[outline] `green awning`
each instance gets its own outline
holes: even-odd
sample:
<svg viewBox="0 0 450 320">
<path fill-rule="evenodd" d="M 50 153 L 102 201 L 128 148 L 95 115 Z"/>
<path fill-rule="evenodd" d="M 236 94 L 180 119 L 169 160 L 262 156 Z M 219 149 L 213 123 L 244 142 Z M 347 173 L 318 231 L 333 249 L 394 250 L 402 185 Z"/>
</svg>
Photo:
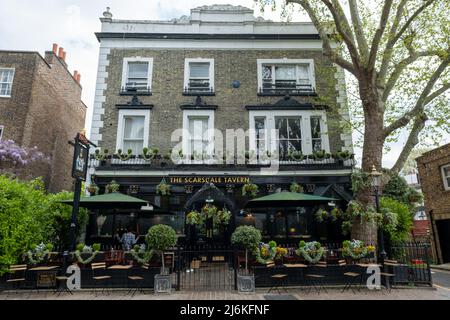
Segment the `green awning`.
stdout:
<svg viewBox="0 0 450 320">
<path fill-rule="evenodd" d="M 338 199 L 331 198 L 314 195 L 308 195 L 310 194 L 287 192 L 282 192 L 276 193 L 259 198 L 251 200 L 247 203 L 247 206 L 250 207 L 254 205 L 257 206 L 267 206 L 271 205 L 282 206 L 301 205 L 305 203 L 317 203 L 324 202 L 337 201 Z"/>
<path fill-rule="evenodd" d="M 129 208 L 139 208 L 147 205 L 147 201 L 120 193 L 111 193 L 102 195 L 87 197 L 80 197 L 80 207 L 89 208 L 89 209 L 98 208 L 110 209 Z M 66 200 L 61 202 L 69 205 L 73 205 L 73 200 Z"/>
</svg>

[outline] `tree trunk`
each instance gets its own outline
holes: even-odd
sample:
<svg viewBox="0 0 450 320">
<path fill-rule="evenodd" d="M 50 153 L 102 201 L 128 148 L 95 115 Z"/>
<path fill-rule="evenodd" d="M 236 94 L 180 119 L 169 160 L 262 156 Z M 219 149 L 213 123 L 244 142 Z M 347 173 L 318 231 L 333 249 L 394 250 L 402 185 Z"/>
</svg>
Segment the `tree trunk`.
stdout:
<svg viewBox="0 0 450 320">
<path fill-rule="evenodd" d="M 161 252 L 162 264 L 162 270 L 161 274 L 163 274 L 164 276 L 165 272 L 165 268 L 164 255 L 164 251 Z"/>
<path fill-rule="evenodd" d="M 247 274 L 248 271 L 248 251 L 246 248 L 245 253 L 245 270 Z"/>
<path fill-rule="evenodd" d="M 381 172 L 382 168 L 382 159 L 384 140 L 384 104 L 380 97 L 382 96 L 375 86 L 368 81 L 364 83 L 360 83 L 360 92 L 362 99 L 365 116 L 365 128 L 362 161 L 362 168 L 363 172 L 370 173 L 374 165 L 377 171 Z M 377 227 L 358 218 L 353 223 L 351 234 L 353 239 L 361 240 L 367 243 L 373 244 L 377 244 Z M 375 208 L 374 189 L 370 186 L 360 190 L 356 196 L 356 200 L 365 206 L 371 206 Z"/>
</svg>

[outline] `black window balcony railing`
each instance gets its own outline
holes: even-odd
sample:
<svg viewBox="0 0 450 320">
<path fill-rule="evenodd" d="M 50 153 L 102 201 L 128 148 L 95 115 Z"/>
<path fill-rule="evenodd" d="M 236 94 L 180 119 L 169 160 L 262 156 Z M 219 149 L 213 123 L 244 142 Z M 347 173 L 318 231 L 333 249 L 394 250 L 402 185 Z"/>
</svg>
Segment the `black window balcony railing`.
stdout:
<svg viewBox="0 0 450 320">
<path fill-rule="evenodd" d="M 274 83 L 271 81 L 264 81 L 262 86 L 259 90 L 258 94 L 261 95 L 316 95 L 315 88 L 310 84 L 299 84 L 294 80 L 279 80 Z"/>
<path fill-rule="evenodd" d="M 190 79 L 187 87 L 185 87 L 184 91 L 184 95 L 214 95 L 214 90 L 209 79 L 208 80 L 202 79 Z"/>
<path fill-rule="evenodd" d="M 152 94 L 151 89 L 147 84 L 137 83 L 128 83 L 123 87 L 121 89 L 121 95 L 136 95 L 134 94 L 143 95 L 150 95 Z"/>
</svg>

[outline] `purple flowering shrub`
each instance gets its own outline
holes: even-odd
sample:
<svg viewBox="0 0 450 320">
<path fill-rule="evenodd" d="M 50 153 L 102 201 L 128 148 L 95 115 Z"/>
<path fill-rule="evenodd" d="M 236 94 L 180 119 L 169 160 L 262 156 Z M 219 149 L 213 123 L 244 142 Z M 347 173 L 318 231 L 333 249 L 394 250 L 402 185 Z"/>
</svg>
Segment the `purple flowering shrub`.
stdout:
<svg viewBox="0 0 450 320">
<path fill-rule="evenodd" d="M 11 168 L 11 167 L 15 168 L 24 167 L 31 163 L 41 161 L 49 161 L 49 158 L 45 156 L 42 152 L 38 151 L 38 147 L 28 148 L 23 148 L 19 146 L 12 140 L 7 140 L 3 141 L 0 141 L 0 170 L 7 167 Z"/>
</svg>

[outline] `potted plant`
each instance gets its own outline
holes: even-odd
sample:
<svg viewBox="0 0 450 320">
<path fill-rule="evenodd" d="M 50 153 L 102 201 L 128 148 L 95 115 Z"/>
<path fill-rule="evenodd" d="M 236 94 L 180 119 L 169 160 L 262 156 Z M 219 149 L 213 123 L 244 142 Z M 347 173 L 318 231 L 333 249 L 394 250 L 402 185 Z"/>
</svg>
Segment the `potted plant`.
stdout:
<svg viewBox="0 0 450 320">
<path fill-rule="evenodd" d="M 160 274 L 155 275 L 155 293 L 170 293 L 172 288 L 171 274 L 166 274 L 164 258 L 164 251 L 176 245 L 177 241 L 176 231 L 170 226 L 159 224 L 161 225 L 156 225 L 150 228 L 146 236 L 146 241 L 149 248 L 155 251 L 161 258 L 162 265 Z"/>
<path fill-rule="evenodd" d="M 352 154 L 347 150 L 345 151 L 337 151 L 335 155 L 335 158 L 343 162 L 344 161 L 351 159 L 354 155 Z"/>
<path fill-rule="evenodd" d="M 296 250 L 296 254 L 304 259 L 311 264 L 317 264 L 322 258 L 324 254 L 324 249 L 319 242 L 315 241 L 311 242 L 306 242 L 302 240 L 303 241 L 300 241 L 298 250 Z"/>
<path fill-rule="evenodd" d="M 238 288 L 239 292 L 255 292 L 255 283 L 254 274 L 248 276 L 248 251 L 254 251 L 258 246 L 262 239 L 261 232 L 257 229 L 252 226 L 239 226 L 232 235 L 231 240 L 233 244 L 243 247 L 245 250 L 245 275 L 238 275 Z"/>
<path fill-rule="evenodd" d="M 75 257 L 78 263 L 85 265 L 91 263 L 95 258 L 100 251 L 101 247 L 101 245 L 97 243 L 93 244 L 92 247 L 86 245 L 82 243 L 81 243 L 76 246 Z"/>
<path fill-rule="evenodd" d="M 33 249 L 27 252 L 27 256 L 28 260 L 31 265 L 36 265 L 41 263 L 45 261 L 45 259 L 49 257 L 50 253 L 53 249 L 53 245 L 51 244 L 46 244 L 42 243 L 38 245 L 35 245 Z"/>
<path fill-rule="evenodd" d="M 259 189 L 257 185 L 249 182 L 242 187 L 242 195 L 245 196 L 252 198 L 255 198 L 257 195 L 259 191 Z"/>
<path fill-rule="evenodd" d="M 104 149 L 102 153 L 99 149 L 96 149 L 93 156 L 95 160 L 101 161 L 100 162 L 101 165 L 105 165 L 106 164 L 106 160 L 109 160 L 110 158 L 109 151 L 108 149 Z"/>
<path fill-rule="evenodd" d="M 254 254 L 257 262 L 263 265 L 268 265 L 266 264 L 272 261 L 273 261 L 277 253 L 277 245 L 275 241 L 271 241 L 267 244 L 263 243 L 260 243 L 258 247 L 254 250 Z"/>
<path fill-rule="evenodd" d="M 128 149 L 126 154 L 121 149 L 118 149 L 116 155 L 115 153 L 115 157 L 121 160 L 122 161 L 127 161 L 133 158 L 133 153 L 132 149 Z"/>
<path fill-rule="evenodd" d="M 320 150 L 322 151 L 315 151 L 312 155 L 312 159 L 314 159 L 316 161 L 322 161 L 331 157 L 331 155 L 324 150 Z"/>
<path fill-rule="evenodd" d="M 283 258 L 287 256 L 288 254 L 288 250 L 285 248 L 278 246 L 277 245 L 275 252 L 276 250 L 276 253 L 274 257 L 274 260 L 276 264 L 281 265 L 283 262 Z"/>
<path fill-rule="evenodd" d="M 146 161 L 151 161 L 157 159 L 159 153 L 159 149 L 157 148 L 150 148 L 144 147 L 141 155 L 139 156 Z"/>
<path fill-rule="evenodd" d="M 306 156 L 300 151 L 294 150 L 290 150 L 288 154 L 288 159 L 292 161 L 299 162 L 305 160 Z"/>
</svg>

